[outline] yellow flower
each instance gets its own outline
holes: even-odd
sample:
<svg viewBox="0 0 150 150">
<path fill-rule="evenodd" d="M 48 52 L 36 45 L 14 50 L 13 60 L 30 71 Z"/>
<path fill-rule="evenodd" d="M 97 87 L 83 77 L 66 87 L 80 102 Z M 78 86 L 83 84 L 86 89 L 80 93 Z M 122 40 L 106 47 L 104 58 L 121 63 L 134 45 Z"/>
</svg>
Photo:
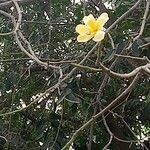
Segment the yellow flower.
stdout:
<svg viewBox="0 0 150 150">
<path fill-rule="evenodd" d="M 85 16 L 83 19 L 84 25 L 82 24 L 77 25 L 76 27 L 76 31 L 79 35 L 78 34 L 77 41 L 80 42 L 86 42 L 91 39 L 93 38 L 94 41 L 98 42 L 104 39 L 105 34 L 104 29 L 104 27 L 103 27 L 108 20 L 109 18 L 107 13 L 102 13 L 96 20 L 91 13 L 89 16 Z"/>
</svg>

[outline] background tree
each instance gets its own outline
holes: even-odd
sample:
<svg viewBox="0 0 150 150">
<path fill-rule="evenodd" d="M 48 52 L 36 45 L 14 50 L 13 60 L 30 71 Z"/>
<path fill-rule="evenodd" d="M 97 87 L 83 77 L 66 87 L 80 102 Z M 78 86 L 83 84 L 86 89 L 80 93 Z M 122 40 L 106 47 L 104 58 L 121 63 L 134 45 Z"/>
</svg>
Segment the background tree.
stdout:
<svg viewBox="0 0 150 150">
<path fill-rule="evenodd" d="M 41 150 L 52 149 L 57 150 L 61 149 L 90 150 L 104 150 L 108 149 L 115 150 L 130 150 L 150 149 L 149 136 L 150 138 L 150 59 L 150 54 L 149 50 L 150 40 L 150 19 L 149 10 L 150 0 L 83 0 L 77 3 L 75 0 L 12 0 L 0 0 L 0 7 L 0 89 L 0 149 L 21 150 Z M 106 26 L 106 34 L 105 38 L 102 42 L 96 43 L 92 40 L 86 43 L 78 43 L 76 39 L 77 35 L 75 32 L 76 25 L 81 23 L 82 19 L 85 15 L 93 14 L 97 18 L 102 12 L 107 12 L 110 18 Z"/>
</svg>

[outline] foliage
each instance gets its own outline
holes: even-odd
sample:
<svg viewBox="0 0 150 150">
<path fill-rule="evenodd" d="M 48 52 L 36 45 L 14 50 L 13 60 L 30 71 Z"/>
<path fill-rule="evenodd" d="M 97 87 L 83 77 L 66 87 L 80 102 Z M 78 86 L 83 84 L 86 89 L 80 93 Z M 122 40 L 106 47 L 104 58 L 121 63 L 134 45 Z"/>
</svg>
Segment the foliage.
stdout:
<svg viewBox="0 0 150 150">
<path fill-rule="evenodd" d="M 149 46 L 150 38 L 149 15 L 147 18 L 143 34 L 133 42 L 133 40 L 138 34 L 140 30 L 143 16 L 145 11 L 147 2 L 143 0 L 130 14 L 121 21 L 109 32 L 114 43 L 114 48 L 108 34 L 103 41 L 80 67 L 79 62 L 83 60 L 87 54 L 95 45 L 95 41 L 90 41 L 86 43 L 78 43 L 76 39 L 77 35 L 75 32 L 76 25 L 80 23 L 85 14 L 87 15 L 92 14 L 97 18 L 102 12 L 107 12 L 110 18 L 106 26 L 106 30 L 116 20 L 133 6 L 138 0 L 126 0 L 122 1 L 104 0 L 114 6 L 110 9 L 105 7 L 104 2 L 96 0 L 82 1 L 79 3 L 69 0 L 40 0 L 26 3 L 18 3 L 22 11 L 22 18 L 19 30 L 30 44 L 37 58 L 43 62 L 61 67 L 63 76 L 60 79 L 60 69 L 42 66 L 27 56 L 19 47 L 13 34 L 0 36 L 0 70 L 0 149 L 21 150 L 41 150 L 52 149 L 57 150 L 62 149 L 71 138 L 75 132 L 77 130 L 95 115 L 107 106 L 131 84 L 133 77 L 129 78 L 121 78 L 114 76 L 110 76 L 107 80 L 105 85 L 99 93 L 99 89 L 103 82 L 107 72 L 99 71 L 94 71 L 83 66 L 88 66 L 97 69 L 101 69 L 100 61 L 108 68 L 114 63 L 115 65 L 110 69 L 118 73 L 128 73 L 140 66 L 146 65 L 147 61 L 144 59 L 136 59 L 117 57 L 119 54 L 140 58 L 150 58 Z M 150 79 L 148 73 L 143 73 L 138 82 L 115 106 L 104 114 L 107 124 L 111 131 L 115 136 L 108 147 L 112 150 L 126 150 L 131 149 L 135 150 L 140 149 L 144 145 L 136 137 L 140 139 L 150 136 Z M 78 150 L 91 149 L 95 150 L 99 149 L 102 150 L 110 140 L 109 134 L 101 116 L 96 120 L 87 128 L 82 131 L 73 142 L 72 149 Z M 13 31 L 13 22 L 0 12 L 0 33 L 7 33 Z M 11 7 L 0 8 L 4 11 L 14 16 L 17 21 L 18 13 L 14 4 L 12 3 Z M 60 82 L 60 80 L 70 74 L 71 70 L 76 67 L 78 68 L 64 81 L 60 83 L 58 87 L 53 90 L 46 90 Z M 7 115 L 1 115 L 25 107 L 38 98 L 40 98 L 33 105 L 21 111 Z M 20 41 L 25 48 L 29 53 L 28 45 L 20 36 Z M 132 142 L 122 142 L 116 138 Z M 45 95 L 41 97 L 40 96 L 46 91 Z M 96 100 L 99 94 L 100 96 L 97 102 Z M 127 47 L 131 45 L 129 49 Z"/>
</svg>

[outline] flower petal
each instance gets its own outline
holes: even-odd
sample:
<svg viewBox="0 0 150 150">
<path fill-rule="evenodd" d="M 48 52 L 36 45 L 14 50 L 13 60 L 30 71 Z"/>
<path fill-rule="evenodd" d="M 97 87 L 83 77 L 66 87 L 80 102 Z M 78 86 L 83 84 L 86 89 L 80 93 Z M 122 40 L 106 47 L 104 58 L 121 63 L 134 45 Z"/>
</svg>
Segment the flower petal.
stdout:
<svg viewBox="0 0 150 150">
<path fill-rule="evenodd" d="M 77 25 L 75 29 L 77 33 L 81 34 L 82 35 L 89 34 L 90 32 L 89 28 L 85 25 L 80 24 L 78 25 Z"/>
<path fill-rule="evenodd" d="M 96 21 L 93 15 L 91 14 L 87 16 L 84 16 L 83 21 L 86 25 L 89 21 L 92 22 Z"/>
<path fill-rule="evenodd" d="M 92 14 L 88 15 L 90 16 L 85 16 L 83 19 L 83 23 L 84 21 L 85 25 L 89 27 L 90 29 L 95 30 L 96 26 L 96 21 Z"/>
<path fill-rule="evenodd" d="M 77 41 L 80 42 L 86 42 L 90 40 L 93 36 L 94 35 L 80 35 L 77 37 Z"/>
<path fill-rule="evenodd" d="M 98 31 L 95 35 L 93 39 L 94 41 L 98 42 L 104 39 L 105 33 L 104 31 Z"/>
<path fill-rule="evenodd" d="M 101 29 L 109 19 L 108 14 L 107 13 L 103 13 L 99 16 L 101 17 L 98 17 L 97 22 L 99 25 L 99 29 Z"/>
</svg>

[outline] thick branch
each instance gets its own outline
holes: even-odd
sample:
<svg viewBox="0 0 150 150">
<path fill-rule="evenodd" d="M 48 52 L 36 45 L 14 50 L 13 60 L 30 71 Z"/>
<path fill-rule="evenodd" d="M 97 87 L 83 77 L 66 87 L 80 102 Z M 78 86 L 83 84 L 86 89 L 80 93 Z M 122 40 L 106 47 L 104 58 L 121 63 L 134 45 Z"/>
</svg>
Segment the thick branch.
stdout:
<svg viewBox="0 0 150 150">
<path fill-rule="evenodd" d="M 88 127 L 89 127 L 89 125 L 103 114 L 112 108 L 116 103 L 120 102 L 120 99 L 121 101 L 123 97 L 129 92 L 130 92 L 137 82 L 139 78 L 139 74 L 138 73 L 132 82 L 126 90 L 114 100 L 106 107 L 104 109 L 94 116 L 86 123 L 82 126 L 75 132 L 70 140 L 62 149 L 63 150 L 67 150 L 65 149 L 69 148 L 72 143 L 82 131 Z"/>
<path fill-rule="evenodd" d="M 2 0 L 0 3 L 0 9 L 5 10 L 6 10 L 13 6 L 14 5 L 12 1 L 10 0 Z M 16 2 L 18 2 L 20 4 L 31 4 L 36 2 L 37 1 L 39 0 L 16 0 Z"/>
</svg>

